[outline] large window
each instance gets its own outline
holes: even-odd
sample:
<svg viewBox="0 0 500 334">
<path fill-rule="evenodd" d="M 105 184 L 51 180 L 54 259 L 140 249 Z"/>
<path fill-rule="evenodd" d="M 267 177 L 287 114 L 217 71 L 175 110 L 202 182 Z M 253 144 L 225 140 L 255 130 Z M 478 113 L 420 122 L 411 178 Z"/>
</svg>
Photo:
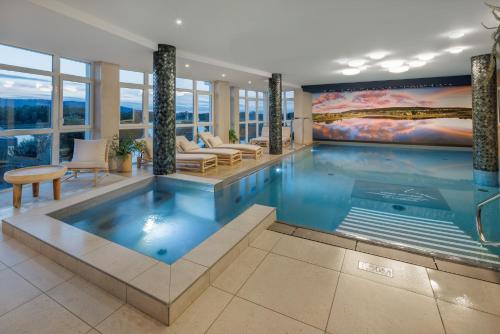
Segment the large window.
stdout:
<svg viewBox="0 0 500 334">
<path fill-rule="evenodd" d="M 152 137 L 153 133 L 152 129 L 154 117 L 153 107 L 154 103 L 153 98 L 153 75 L 139 72 L 120 70 L 120 136 L 133 138 Z M 206 131 L 212 131 L 213 123 L 213 102 L 212 83 L 207 81 L 195 81 L 190 79 L 176 78 L 176 134 L 185 136 L 190 140 L 194 140 L 199 132 Z"/>
<path fill-rule="evenodd" d="M 284 126 L 291 127 L 293 122 L 292 122 L 294 118 L 294 91 L 286 91 L 282 92 L 282 110 L 283 122 Z"/>
<path fill-rule="evenodd" d="M 4 45 L 0 45 L 0 172 L 2 177 L 7 170 L 36 165 L 57 164 L 72 157 L 74 138 L 89 138 L 92 123 L 91 114 L 92 84 L 90 64 L 80 61 Z M 0 189 L 10 186 L 2 178 Z"/>
<path fill-rule="evenodd" d="M 267 114 L 266 109 L 265 94 L 262 92 L 239 89 L 239 138 L 241 143 L 249 142 L 253 138 L 258 137 L 261 133 L 262 128 L 266 119 Z"/>
</svg>

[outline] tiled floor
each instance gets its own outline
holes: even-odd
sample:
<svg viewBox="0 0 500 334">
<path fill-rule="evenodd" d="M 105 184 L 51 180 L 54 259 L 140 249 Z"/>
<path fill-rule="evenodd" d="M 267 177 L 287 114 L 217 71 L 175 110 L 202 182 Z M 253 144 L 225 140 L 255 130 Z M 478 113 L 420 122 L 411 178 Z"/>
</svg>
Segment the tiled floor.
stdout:
<svg viewBox="0 0 500 334">
<path fill-rule="evenodd" d="M 393 260 L 266 230 L 256 239 L 169 328 L 161 324 L 35 252 L 27 250 L 15 240 L 4 237 L 0 244 L 0 259 L 6 259 L 6 253 L 17 259 L 0 266 L 0 333 L 225 333 L 428 333 L 500 333 L 500 285 Z M 360 262 L 392 270 L 392 277 L 359 269 Z"/>
</svg>

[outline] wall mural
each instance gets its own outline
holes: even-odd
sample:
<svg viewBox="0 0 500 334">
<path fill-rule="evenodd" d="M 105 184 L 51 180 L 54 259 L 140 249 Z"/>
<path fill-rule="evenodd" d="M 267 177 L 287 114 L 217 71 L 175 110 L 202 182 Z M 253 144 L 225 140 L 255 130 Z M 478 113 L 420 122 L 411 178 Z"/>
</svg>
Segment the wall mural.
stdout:
<svg viewBox="0 0 500 334">
<path fill-rule="evenodd" d="M 358 141 L 411 144 L 461 146 L 472 146 L 472 105 L 471 86 L 456 86 L 454 87 L 441 87 L 373 90 L 323 93 L 313 94 L 313 135 L 316 140 Z"/>
</svg>

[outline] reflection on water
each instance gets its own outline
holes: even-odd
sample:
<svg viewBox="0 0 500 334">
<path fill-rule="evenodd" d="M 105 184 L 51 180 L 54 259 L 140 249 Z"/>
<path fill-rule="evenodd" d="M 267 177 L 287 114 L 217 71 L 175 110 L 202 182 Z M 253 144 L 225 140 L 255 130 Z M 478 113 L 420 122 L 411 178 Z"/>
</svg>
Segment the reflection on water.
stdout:
<svg viewBox="0 0 500 334">
<path fill-rule="evenodd" d="M 468 119 L 450 118 L 440 118 L 416 120 L 401 120 L 382 118 L 353 118 L 327 123 L 315 123 L 313 128 L 315 140 L 316 139 L 379 142 L 389 142 L 415 144 L 467 146 L 472 146 L 472 120 Z"/>
</svg>

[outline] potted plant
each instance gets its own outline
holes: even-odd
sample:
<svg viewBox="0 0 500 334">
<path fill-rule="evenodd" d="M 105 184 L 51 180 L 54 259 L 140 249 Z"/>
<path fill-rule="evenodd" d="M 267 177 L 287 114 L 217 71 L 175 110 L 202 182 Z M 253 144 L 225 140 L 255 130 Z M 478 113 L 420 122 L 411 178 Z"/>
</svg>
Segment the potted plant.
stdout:
<svg viewBox="0 0 500 334">
<path fill-rule="evenodd" d="M 133 146 L 134 144 L 134 147 L 135 151 L 139 152 L 139 156 L 137 158 L 137 168 L 141 168 L 142 164 L 144 161 L 144 156 L 146 152 L 146 141 L 144 140 L 135 140 Z"/>
<path fill-rule="evenodd" d="M 238 142 L 238 136 L 236 135 L 236 131 L 234 129 L 230 129 L 229 132 L 229 141 L 232 145 L 233 144 Z"/>
<path fill-rule="evenodd" d="M 115 161 L 116 167 L 117 172 L 132 172 L 132 153 L 136 150 L 133 139 L 128 137 L 120 138 L 116 135 L 115 135 L 112 142 L 110 146 L 111 152 Z"/>
</svg>

